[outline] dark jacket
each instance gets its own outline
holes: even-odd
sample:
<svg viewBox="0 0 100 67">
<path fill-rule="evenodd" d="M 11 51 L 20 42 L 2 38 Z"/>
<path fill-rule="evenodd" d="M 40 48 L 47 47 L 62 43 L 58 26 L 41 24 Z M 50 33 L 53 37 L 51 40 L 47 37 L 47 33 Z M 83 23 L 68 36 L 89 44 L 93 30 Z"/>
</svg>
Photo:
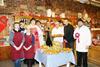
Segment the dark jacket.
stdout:
<svg viewBox="0 0 100 67">
<path fill-rule="evenodd" d="M 74 27 L 70 24 L 66 25 L 64 27 L 64 37 L 63 38 L 69 42 L 70 44 L 70 42 L 74 42 L 73 34 L 74 32 Z"/>
</svg>

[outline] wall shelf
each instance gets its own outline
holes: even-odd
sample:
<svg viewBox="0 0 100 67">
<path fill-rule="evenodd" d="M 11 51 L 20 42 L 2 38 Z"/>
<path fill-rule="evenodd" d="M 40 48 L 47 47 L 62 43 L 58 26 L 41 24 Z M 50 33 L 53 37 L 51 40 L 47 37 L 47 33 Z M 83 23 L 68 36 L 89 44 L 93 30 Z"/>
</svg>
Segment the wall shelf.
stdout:
<svg viewBox="0 0 100 67">
<path fill-rule="evenodd" d="M 100 28 L 91 28 L 92 31 L 99 30 L 100 30 Z"/>
</svg>

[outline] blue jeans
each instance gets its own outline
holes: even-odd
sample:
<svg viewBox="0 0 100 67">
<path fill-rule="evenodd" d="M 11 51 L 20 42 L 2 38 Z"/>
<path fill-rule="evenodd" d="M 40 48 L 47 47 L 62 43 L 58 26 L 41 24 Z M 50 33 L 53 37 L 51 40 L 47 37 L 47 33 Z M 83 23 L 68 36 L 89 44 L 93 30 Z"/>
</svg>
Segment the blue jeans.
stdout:
<svg viewBox="0 0 100 67">
<path fill-rule="evenodd" d="M 19 59 L 15 61 L 14 62 L 14 67 L 21 67 L 21 60 Z"/>
</svg>

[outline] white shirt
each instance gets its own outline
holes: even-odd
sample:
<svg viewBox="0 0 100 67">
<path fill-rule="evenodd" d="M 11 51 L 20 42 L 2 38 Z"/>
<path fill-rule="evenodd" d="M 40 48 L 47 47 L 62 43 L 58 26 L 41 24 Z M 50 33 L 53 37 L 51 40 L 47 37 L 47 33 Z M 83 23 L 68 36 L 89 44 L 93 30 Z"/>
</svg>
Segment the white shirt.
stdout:
<svg viewBox="0 0 100 67">
<path fill-rule="evenodd" d="M 53 28 L 51 35 L 52 34 L 53 35 L 60 34 L 64 35 L 64 27 L 55 28 L 57 27 Z M 62 43 L 63 41 L 63 37 L 54 37 L 53 41 L 57 41 Z"/>
<path fill-rule="evenodd" d="M 40 29 L 41 28 L 36 25 L 33 26 L 31 25 L 28 26 L 29 30 L 31 28 L 36 28 L 38 33 L 39 40 L 40 46 L 44 45 L 45 43 L 43 35 L 43 31 Z"/>
<path fill-rule="evenodd" d="M 39 28 L 41 27 L 36 26 L 38 33 L 39 40 L 40 44 L 40 46 L 45 45 L 44 36 L 43 38 L 43 33 L 42 29 Z"/>
<path fill-rule="evenodd" d="M 76 40 L 76 51 L 83 52 L 88 52 L 88 49 L 91 44 L 92 40 L 91 37 L 91 33 L 88 27 L 83 25 L 83 26 L 79 28 L 79 27 L 76 28 L 74 32 L 74 35 L 73 35 Z M 77 35 L 76 36 L 76 34 L 77 34 Z"/>
</svg>

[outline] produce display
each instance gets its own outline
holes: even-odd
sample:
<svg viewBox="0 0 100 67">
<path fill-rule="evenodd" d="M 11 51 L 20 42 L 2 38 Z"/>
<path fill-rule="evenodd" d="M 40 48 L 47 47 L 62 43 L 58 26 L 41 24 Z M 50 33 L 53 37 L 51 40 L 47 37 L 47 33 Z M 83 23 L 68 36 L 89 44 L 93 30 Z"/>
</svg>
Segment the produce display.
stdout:
<svg viewBox="0 0 100 67">
<path fill-rule="evenodd" d="M 41 46 L 41 51 L 42 49 L 44 53 L 49 54 L 57 54 L 61 52 L 69 52 L 73 49 L 67 48 L 62 48 L 59 42 L 53 42 L 53 46 L 51 47 L 44 45 Z"/>
</svg>

